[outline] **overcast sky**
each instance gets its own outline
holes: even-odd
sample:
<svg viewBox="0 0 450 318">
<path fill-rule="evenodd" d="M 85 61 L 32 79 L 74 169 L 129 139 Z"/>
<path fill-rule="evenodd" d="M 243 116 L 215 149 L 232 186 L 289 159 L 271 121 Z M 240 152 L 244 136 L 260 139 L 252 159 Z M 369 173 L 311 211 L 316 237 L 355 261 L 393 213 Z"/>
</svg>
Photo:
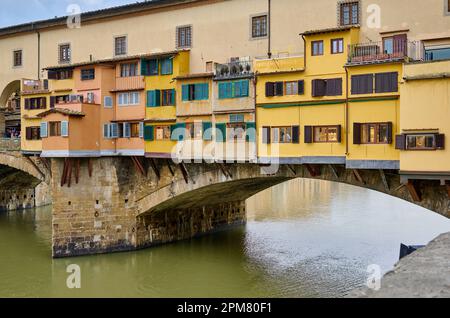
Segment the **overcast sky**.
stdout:
<svg viewBox="0 0 450 318">
<path fill-rule="evenodd" d="M 143 1 L 131 0 L 1 0 L 0 21 L 0 27 L 8 26 L 30 22 L 38 20 L 53 18 L 56 16 L 64 16 L 68 15 L 67 9 L 70 4 L 78 4 L 82 12 L 90 11 L 129 3 L 141 2 Z"/>
</svg>

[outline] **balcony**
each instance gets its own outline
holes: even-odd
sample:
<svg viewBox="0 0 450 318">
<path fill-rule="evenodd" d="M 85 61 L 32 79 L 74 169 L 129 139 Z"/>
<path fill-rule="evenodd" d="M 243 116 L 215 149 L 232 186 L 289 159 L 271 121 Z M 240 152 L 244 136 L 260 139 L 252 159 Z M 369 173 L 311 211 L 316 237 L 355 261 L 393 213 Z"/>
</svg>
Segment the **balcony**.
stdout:
<svg viewBox="0 0 450 318">
<path fill-rule="evenodd" d="M 48 93 L 49 89 L 48 84 L 48 80 L 35 80 L 23 79 L 21 83 L 21 88 L 23 96 L 24 95 L 31 94 Z"/>
<path fill-rule="evenodd" d="M 243 58 L 239 59 L 232 59 L 231 62 L 224 64 L 215 64 L 215 80 L 230 79 L 248 77 L 253 75 L 253 70 L 252 61 L 248 58 Z"/>
<path fill-rule="evenodd" d="M 116 83 L 114 91 L 126 91 L 141 90 L 145 89 L 145 83 L 144 76 L 133 76 L 129 77 L 117 77 L 116 79 Z"/>
<path fill-rule="evenodd" d="M 383 41 L 349 45 L 349 49 L 348 64 L 354 65 L 363 64 L 371 64 L 389 62 L 408 60 L 406 61 L 419 61 L 423 60 L 423 44 L 419 41 L 408 41 L 398 41 L 388 48 L 385 48 Z"/>
</svg>

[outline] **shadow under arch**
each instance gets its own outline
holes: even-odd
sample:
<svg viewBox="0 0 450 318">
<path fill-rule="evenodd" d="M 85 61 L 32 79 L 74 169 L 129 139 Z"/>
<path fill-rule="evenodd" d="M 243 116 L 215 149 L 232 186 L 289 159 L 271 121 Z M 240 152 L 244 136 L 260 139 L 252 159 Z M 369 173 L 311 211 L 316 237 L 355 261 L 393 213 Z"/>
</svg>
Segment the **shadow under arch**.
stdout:
<svg viewBox="0 0 450 318">
<path fill-rule="evenodd" d="M 2 108 L 6 107 L 7 102 L 11 95 L 15 93 L 19 93 L 20 91 L 20 80 L 15 80 L 6 85 L 2 92 L 0 96 L 0 108 Z"/>
</svg>

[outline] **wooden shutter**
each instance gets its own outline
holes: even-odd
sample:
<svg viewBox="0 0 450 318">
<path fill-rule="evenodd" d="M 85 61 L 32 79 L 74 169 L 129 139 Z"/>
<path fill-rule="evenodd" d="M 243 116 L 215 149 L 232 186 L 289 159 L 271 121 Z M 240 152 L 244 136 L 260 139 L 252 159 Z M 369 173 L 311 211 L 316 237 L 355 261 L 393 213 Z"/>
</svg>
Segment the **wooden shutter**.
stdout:
<svg viewBox="0 0 450 318">
<path fill-rule="evenodd" d="M 156 106 L 154 104 L 154 97 L 155 91 L 151 90 L 153 91 L 147 91 L 147 107 L 152 107 Z"/>
<path fill-rule="evenodd" d="M 274 83 L 272 82 L 266 82 L 265 86 L 266 96 L 267 97 L 273 97 L 275 94 Z"/>
<path fill-rule="evenodd" d="M 216 141 L 219 142 L 226 142 L 227 138 L 227 128 L 225 123 L 218 123 L 220 124 L 216 124 Z"/>
<path fill-rule="evenodd" d="M 211 141 L 212 139 L 212 123 L 210 122 L 203 122 L 202 125 L 203 136 L 203 140 L 207 141 Z"/>
<path fill-rule="evenodd" d="M 271 142 L 271 128 L 269 127 L 263 127 L 262 130 L 262 143 L 265 144 L 270 144 Z"/>
<path fill-rule="evenodd" d="M 248 97 L 249 95 L 249 80 L 243 80 L 245 81 L 241 81 L 241 97 Z"/>
<path fill-rule="evenodd" d="M 437 134 L 435 138 L 436 138 L 436 148 L 440 150 L 446 149 L 445 148 L 445 135 L 443 134 Z"/>
<path fill-rule="evenodd" d="M 353 144 L 358 145 L 360 145 L 362 143 L 361 136 L 361 129 L 362 125 L 359 123 L 354 123 L 353 126 Z"/>
<path fill-rule="evenodd" d="M 337 140 L 340 144 L 342 141 L 342 127 L 343 126 L 340 125 L 336 126 L 337 130 Z"/>
<path fill-rule="evenodd" d="M 403 135 L 396 135 L 396 143 L 395 148 L 399 150 L 406 150 L 406 135 L 402 134 Z"/>
<path fill-rule="evenodd" d="M 50 99 L 50 108 L 54 108 L 55 106 L 56 101 L 56 97 L 55 96 L 51 96 Z"/>
<path fill-rule="evenodd" d="M 26 127 L 26 140 L 31 140 L 32 138 L 32 128 L 30 127 Z"/>
<path fill-rule="evenodd" d="M 313 127 L 311 126 L 305 126 L 304 129 L 305 130 L 304 141 L 306 143 L 313 143 Z"/>
<path fill-rule="evenodd" d="M 298 95 L 304 95 L 304 91 L 305 87 L 304 82 L 305 84 L 304 80 L 300 80 L 299 82 L 298 80 Z"/>
<path fill-rule="evenodd" d="M 393 51 L 396 56 L 394 57 L 403 57 L 407 56 L 407 35 L 405 34 L 398 34 L 400 35 L 395 35 L 393 38 Z"/>
<path fill-rule="evenodd" d="M 50 71 L 49 69 L 48 74 L 48 79 L 55 80 L 57 79 L 57 72 L 55 71 Z"/>
<path fill-rule="evenodd" d="M 177 90 L 173 89 L 171 91 L 171 96 L 170 96 L 171 98 L 170 105 L 175 106 L 176 104 L 176 91 Z"/>
<path fill-rule="evenodd" d="M 351 77 L 351 94 L 355 95 L 360 94 L 369 94 L 373 93 L 373 74 L 364 74 L 362 75 L 355 75 Z"/>
<path fill-rule="evenodd" d="M 40 134 L 41 138 L 45 138 L 48 137 L 48 123 L 46 122 L 42 122 L 40 126 Z"/>
<path fill-rule="evenodd" d="M 325 96 L 326 90 L 326 84 L 325 80 L 317 79 L 312 81 L 312 96 L 315 97 L 320 97 Z"/>
<path fill-rule="evenodd" d="M 398 72 L 389 72 L 387 73 L 379 73 L 375 74 L 375 92 L 377 93 L 398 92 Z"/>
<path fill-rule="evenodd" d="M 292 126 L 292 143 L 295 144 L 299 144 L 300 140 L 300 126 Z"/>
<path fill-rule="evenodd" d="M 24 107 L 26 110 L 30 109 L 30 99 L 28 98 L 25 99 Z"/>
<path fill-rule="evenodd" d="M 249 142 L 256 142 L 256 123 L 252 122 L 247 122 L 246 125 L 246 141 Z"/>
<path fill-rule="evenodd" d="M 222 83 L 224 82 L 218 84 L 219 95 L 219 99 L 225 99 L 226 97 L 226 83 Z"/>
<path fill-rule="evenodd" d="M 154 141 L 154 127 L 152 126 L 145 126 L 144 129 L 144 140 L 147 141 Z"/>
<path fill-rule="evenodd" d="M 190 94 L 189 93 L 189 85 L 182 85 L 182 100 L 185 101 L 189 101 Z"/>
<path fill-rule="evenodd" d="M 61 136 L 64 137 L 68 137 L 69 135 L 69 122 L 67 121 L 61 121 Z"/>
<path fill-rule="evenodd" d="M 392 144 L 393 140 L 393 124 L 392 122 L 388 122 L 387 125 L 387 134 L 388 144 Z"/>
<path fill-rule="evenodd" d="M 276 82 L 275 85 L 275 91 L 276 89 L 275 94 L 277 96 L 283 96 L 284 94 L 284 83 L 282 82 Z"/>
<path fill-rule="evenodd" d="M 40 107 L 37 108 L 45 109 L 47 105 L 47 99 L 46 97 L 42 97 L 41 99 L 40 97 Z"/>
<path fill-rule="evenodd" d="M 326 80 L 326 87 L 325 85 L 326 91 L 326 95 L 329 96 L 337 96 L 342 95 L 342 79 L 340 78 L 336 79 L 330 79 Z"/>
<path fill-rule="evenodd" d="M 161 106 L 161 91 L 159 90 L 155 90 L 154 99 L 154 106 L 159 107 L 157 106 Z"/>
</svg>

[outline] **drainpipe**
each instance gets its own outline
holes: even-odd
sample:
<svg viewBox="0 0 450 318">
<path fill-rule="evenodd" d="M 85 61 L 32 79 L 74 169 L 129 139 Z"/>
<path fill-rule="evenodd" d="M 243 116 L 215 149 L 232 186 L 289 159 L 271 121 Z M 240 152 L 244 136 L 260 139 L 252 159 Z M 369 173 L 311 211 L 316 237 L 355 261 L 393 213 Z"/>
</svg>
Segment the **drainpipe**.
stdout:
<svg viewBox="0 0 450 318">
<path fill-rule="evenodd" d="M 41 41 L 41 35 L 39 31 L 37 29 L 36 31 L 38 44 L 37 42 L 37 56 L 38 74 L 37 79 L 40 80 L 41 78 Z M 35 27 L 34 23 L 32 23 L 32 24 L 32 28 L 34 31 Z"/>
<path fill-rule="evenodd" d="M 344 66 L 344 67 L 346 74 L 346 91 L 345 102 L 346 100 L 345 109 L 345 116 L 346 134 L 346 156 L 350 155 L 349 154 L 349 77 L 348 70 L 346 66 Z"/>
<path fill-rule="evenodd" d="M 271 0 L 268 0 L 268 57 L 269 59 L 272 57 L 271 46 L 271 9 L 272 7 Z"/>
<path fill-rule="evenodd" d="M 306 48 L 306 39 L 304 35 L 305 34 L 300 34 L 303 40 L 304 46 L 304 69 L 306 70 L 307 55 Z"/>
</svg>

